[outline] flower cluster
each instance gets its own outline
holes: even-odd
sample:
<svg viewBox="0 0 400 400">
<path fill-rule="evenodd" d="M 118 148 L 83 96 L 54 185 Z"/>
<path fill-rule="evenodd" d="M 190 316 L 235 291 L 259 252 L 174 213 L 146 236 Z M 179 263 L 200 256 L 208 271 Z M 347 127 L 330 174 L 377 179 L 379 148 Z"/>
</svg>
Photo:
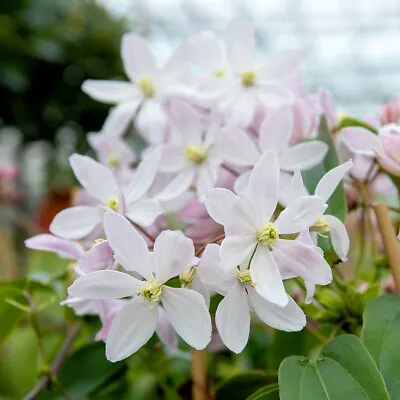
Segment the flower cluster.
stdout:
<svg viewBox="0 0 400 400">
<path fill-rule="evenodd" d="M 176 50 L 163 68 L 159 68 L 145 41 L 135 34 L 127 34 L 122 38 L 121 55 L 129 82 L 86 80 L 82 89 L 95 100 L 115 105 L 100 132 L 88 134 L 88 141 L 97 155 L 98 161 L 83 155 L 73 154 L 70 159 L 72 169 L 82 188 L 75 200 L 75 205 L 58 213 L 50 227 L 51 234 L 38 235 L 25 241 L 28 247 L 57 253 L 71 260 L 73 280 L 64 304 L 73 308 L 78 315 L 92 314 L 100 316 L 103 326 L 96 339 L 106 341 L 106 357 L 112 361 L 122 360 L 137 351 L 156 332 L 162 342 L 173 349 L 177 346 L 177 335 L 195 349 L 204 349 L 211 340 L 213 321 L 225 346 L 237 354 L 243 350 L 249 338 L 251 313 L 273 328 L 289 331 L 301 330 L 306 324 L 305 314 L 288 293 L 286 280 L 295 279 L 307 288 L 306 302 L 312 302 L 315 285 L 328 285 L 332 279 L 331 269 L 318 245 L 318 235 L 329 236 L 339 260 L 346 260 L 349 249 L 349 239 L 342 221 L 333 215 L 326 215 L 328 201 L 353 164 L 349 159 L 324 174 L 312 194 L 307 190 L 301 173 L 321 164 L 329 150 L 327 144 L 316 139 L 319 118 L 324 113 L 332 126 L 336 123 L 328 92 L 322 91 L 314 96 L 305 95 L 301 88 L 299 70 L 301 55 L 297 52 L 282 52 L 258 64 L 255 60 L 255 41 L 252 27 L 244 21 L 234 20 L 220 37 L 206 31 L 189 38 Z M 374 142 L 368 150 L 388 166 L 398 162 L 390 152 L 394 135 L 391 130 L 382 137 L 381 148 Z M 135 129 L 149 144 L 139 156 L 123 140 L 132 121 Z M 209 313 L 210 297 L 217 293 L 222 296 L 214 316 Z"/>
</svg>

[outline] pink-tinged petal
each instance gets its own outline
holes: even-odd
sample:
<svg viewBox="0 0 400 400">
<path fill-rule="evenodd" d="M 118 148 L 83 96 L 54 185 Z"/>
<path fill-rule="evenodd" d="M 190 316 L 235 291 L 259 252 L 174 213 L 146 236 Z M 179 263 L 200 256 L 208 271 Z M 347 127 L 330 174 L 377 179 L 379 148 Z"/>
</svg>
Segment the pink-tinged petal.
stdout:
<svg viewBox="0 0 400 400">
<path fill-rule="evenodd" d="M 144 199 L 132 203 L 127 207 L 126 214 L 127 217 L 134 222 L 144 227 L 148 227 L 153 224 L 157 217 L 161 215 L 164 211 L 159 201 L 155 199 Z"/>
<path fill-rule="evenodd" d="M 181 288 L 175 288 L 164 286 L 161 301 L 171 323 L 178 334 L 186 343 L 198 350 L 204 349 L 210 341 L 212 328 L 210 315 L 206 306 L 203 296 L 193 290 Z"/>
<path fill-rule="evenodd" d="M 334 127 L 337 123 L 338 118 L 337 117 L 334 106 L 333 102 L 333 98 L 332 94 L 329 90 L 325 89 L 320 89 L 317 95 L 317 98 L 319 102 L 320 107 L 322 110 L 323 114 L 327 117 L 329 124 L 330 127 Z"/>
<path fill-rule="evenodd" d="M 225 46 L 228 60 L 236 71 L 252 70 L 254 66 L 255 48 L 254 28 L 247 20 L 236 19 L 230 22 L 224 33 Z"/>
<path fill-rule="evenodd" d="M 123 35 L 121 43 L 121 55 L 125 71 L 130 80 L 134 82 L 144 76 L 153 76 L 156 68 L 153 54 L 149 50 L 147 42 L 139 36 L 133 33 L 128 33 Z"/>
<path fill-rule="evenodd" d="M 260 80 L 270 81 L 285 80 L 288 78 L 299 69 L 301 60 L 302 60 L 303 56 L 302 52 L 298 51 L 282 51 L 271 56 L 266 60 L 261 67 L 258 72 Z"/>
<path fill-rule="evenodd" d="M 183 169 L 188 165 L 186 160 L 184 156 L 184 152 L 185 148 L 183 145 L 168 144 L 163 146 L 162 147 L 162 155 L 159 166 L 160 170 L 164 172 L 177 172 Z"/>
<path fill-rule="evenodd" d="M 133 177 L 129 184 L 128 188 L 126 189 L 125 194 L 126 203 L 128 204 L 138 200 L 145 194 L 153 183 L 156 176 L 157 171 L 158 167 L 161 157 L 161 148 L 156 148 L 142 160 L 137 168 Z"/>
<path fill-rule="evenodd" d="M 82 85 L 82 90 L 88 95 L 95 100 L 102 102 L 102 103 L 113 104 L 141 98 L 141 96 L 138 90 L 134 85 L 129 82 L 118 81 L 104 80 L 85 80 Z"/>
<path fill-rule="evenodd" d="M 82 276 L 75 280 L 73 284 L 68 289 L 69 295 L 82 298 L 93 299 L 114 299 L 133 296 L 140 287 L 141 281 L 125 273 L 111 270 L 105 270 L 103 271 L 96 271 Z"/>
<path fill-rule="evenodd" d="M 309 228 L 323 215 L 327 207 L 324 200 L 320 197 L 316 196 L 304 196 L 299 198 L 292 203 L 285 209 L 281 213 L 275 222 L 275 224 L 280 234 L 297 233 Z"/>
<path fill-rule="evenodd" d="M 89 157 L 76 154 L 74 154 L 69 158 L 70 164 L 76 177 L 81 184 L 91 195 L 104 204 L 106 204 L 108 199 L 113 196 L 118 196 L 119 191 L 116 180 L 111 170 Z"/>
<path fill-rule="evenodd" d="M 250 329 L 250 310 L 248 304 L 247 295 L 244 286 L 236 282 L 233 287 L 226 296 L 219 304 L 215 316 L 215 320 L 218 332 L 224 344 L 232 351 L 237 354 L 241 352 L 245 347 L 248 341 Z"/>
<path fill-rule="evenodd" d="M 189 45 L 185 39 L 173 52 L 168 60 L 162 69 L 161 74 L 161 80 L 163 85 L 171 85 L 175 84 L 180 78 L 184 80 L 185 76 L 186 69 L 188 64 L 188 54 L 190 51 Z M 185 81 L 182 82 L 185 83 Z"/>
<path fill-rule="evenodd" d="M 127 302 L 114 318 L 106 343 L 106 356 L 109 361 L 116 362 L 124 359 L 130 356 L 147 343 L 152 336 L 156 328 L 158 311 L 157 307 L 150 308 L 133 300 Z"/>
<path fill-rule="evenodd" d="M 285 307 L 280 307 L 270 302 L 258 294 L 256 290 L 252 288 L 248 288 L 250 303 L 258 317 L 265 323 L 273 328 L 288 332 L 299 331 L 303 329 L 306 323 L 306 318 L 304 313 L 292 298 L 288 297 L 289 301 Z"/>
<path fill-rule="evenodd" d="M 142 100 L 139 96 L 133 100 L 126 101 L 113 107 L 109 113 L 102 127 L 101 132 L 111 136 L 115 136 L 119 137 L 123 136 L 127 129 L 129 124 L 132 120 Z"/>
<path fill-rule="evenodd" d="M 115 254 L 117 260 L 127 271 L 135 271 L 139 273 L 147 279 L 153 279 L 152 269 L 152 265 L 150 261 L 150 257 L 147 245 L 145 241 L 140 235 L 132 226 L 127 219 L 116 213 L 108 212 L 104 215 L 103 225 L 109 243 Z"/>
<path fill-rule="evenodd" d="M 275 304 L 281 307 L 283 307 L 287 305 L 289 297 L 286 293 L 282 280 L 282 278 L 278 267 L 270 250 L 266 247 L 260 244 L 257 249 L 250 265 L 250 272 L 252 280 L 255 283 L 257 292 L 266 299 Z"/>
<path fill-rule="evenodd" d="M 278 108 L 291 105 L 294 103 L 295 98 L 293 92 L 289 89 L 283 86 L 279 85 L 267 84 L 263 84 L 259 83 L 258 85 L 260 89 L 257 93 L 258 100 L 263 106 L 271 109 L 274 108 Z"/>
<path fill-rule="evenodd" d="M 239 265 L 244 261 L 250 257 L 256 246 L 256 242 L 255 235 L 253 236 L 230 236 L 224 239 L 221 245 L 221 268 L 225 271 L 229 271 L 235 268 Z"/>
<path fill-rule="evenodd" d="M 293 171 L 295 167 L 305 170 L 309 169 L 320 163 L 324 158 L 328 150 L 328 146 L 324 143 L 320 141 L 312 140 L 313 141 L 308 141 L 297 144 L 285 150 L 280 154 L 279 159 L 281 169 L 286 170 Z"/>
<path fill-rule="evenodd" d="M 177 350 L 178 346 L 178 338 L 176 333 L 171 323 L 170 322 L 166 313 L 162 307 L 158 307 L 158 318 L 156 328 L 156 332 L 161 342 L 172 350 Z"/>
<path fill-rule="evenodd" d="M 379 149 L 379 141 L 378 136 L 371 132 L 365 129 L 361 128 L 347 128 L 342 131 L 341 138 L 348 148 L 353 152 L 357 154 L 361 154 L 369 156 L 374 156 Z"/>
<path fill-rule="evenodd" d="M 101 208 L 88 206 L 78 206 L 65 209 L 57 214 L 52 221 L 49 230 L 55 235 L 68 239 L 80 239 L 88 235 L 101 221 L 104 212 Z"/>
<path fill-rule="evenodd" d="M 400 164 L 399 164 L 382 151 L 378 153 L 377 158 L 378 161 L 381 167 L 388 172 L 396 176 L 400 176 Z"/>
<path fill-rule="evenodd" d="M 290 197 L 291 201 L 293 201 L 301 197 L 309 195 L 308 194 L 307 189 L 305 188 L 300 169 L 296 167 L 294 170 L 294 172 L 290 185 Z"/>
<path fill-rule="evenodd" d="M 316 285 L 310 282 L 306 281 L 305 284 L 306 290 L 306 294 L 305 301 L 304 299 L 305 304 L 311 304 L 313 300 L 316 288 Z"/>
<path fill-rule="evenodd" d="M 257 99 L 253 91 L 239 90 L 235 93 L 231 94 L 222 107 L 224 113 L 227 121 L 232 125 L 236 125 L 242 128 L 246 128 L 250 126 L 252 122 L 257 106 Z"/>
<path fill-rule="evenodd" d="M 297 240 L 284 240 L 280 239 L 275 245 L 272 252 L 278 267 L 287 270 L 309 282 L 316 284 L 326 285 L 332 281 L 332 274 L 330 266 L 316 249 Z"/>
<path fill-rule="evenodd" d="M 201 200 L 216 184 L 218 177 L 219 162 L 206 162 L 199 167 L 197 172 L 196 189 L 197 195 Z"/>
<path fill-rule="evenodd" d="M 160 233 L 154 244 L 154 248 L 153 259 L 155 267 L 155 272 L 156 278 L 162 282 L 165 282 L 183 272 L 193 264 L 194 250 L 194 246 L 192 240 L 188 238 L 180 231 L 171 231 L 167 230 Z"/>
<path fill-rule="evenodd" d="M 82 299 L 77 297 L 67 296 L 66 300 L 62 301 L 59 305 L 69 307 L 73 310 L 75 314 L 79 316 L 86 315 L 99 315 L 99 300 Z"/>
<path fill-rule="evenodd" d="M 216 148 L 223 158 L 226 161 L 239 166 L 253 166 L 259 159 L 260 155 L 254 143 L 243 129 L 241 129 L 233 125 L 223 127 L 216 142 Z"/>
<path fill-rule="evenodd" d="M 201 114 L 190 105 L 186 102 L 180 99 L 175 99 L 170 101 L 170 109 L 172 121 L 176 127 L 183 138 L 185 143 L 188 144 L 197 146 L 201 145 L 202 141 L 203 126 Z"/>
<path fill-rule="evenodd" d="M 259 141 L 261 149 L 265 152 L 270 151 L 277 153 L 279 153 L 288 147 L 289 140 L 293 130 L 293 117 L 291 109 L 283 107 L 267 117 L 262 124 L 260 130 L 260 136 Z"/>
<path fill-rule="evenodd" d="M 50 234 L 39 234 L 28 239 L 24 242 L 26 247 L 31 249 L 54 252 L 58 254 L 59 256 L 73 260 L 78 260 L 82 256 L 84 252 L 83 247 L 79 243 L 72 241 L 56 237 Z"/>
<path fill-rule="evenodd" d="M 390 172 L 394 173 L 395 175 L 399 175 L 400 167 L 400 136 L 396 135 L 386 135 L 384 134 L 379 137 L 383 152 L 385 156 L 391 160 L 394 167 L 389 169 L 385 168 Z M 380 157 L 381 162 L 382 157 Z"/>
<path fill-rule="evenodd" d="M 186 169 L 181 172 L 166 185 L 158 194 L 153 197 L 160 202 L 165 202 L 173 200 L 177 198 L 186 192 L 189 188 L 193 182 L 195 174 L 194 169 Z"/>
<path fill-rule="evenodd" d="M 342 261 L 347 261 L 347 256 L 349 251 L 350 245 L 350 240 L 345 226 L 337 217 L 330 215 L 325 215 L 324 217 L 328 224 L 332 245 L 336 253 Z"/>
<path fill-rule="evenodd" d="M 85 272 L 88 273 L 99 270 L 104 270 L 112 268 L 114 264 L 114 253 L 107 240 L 97 244 L 96 244 L 90 249 L 82 255 L 78 262 L 79 267 Z"/>
<path fill-rule="evenodd" d="M 257 163 L 252 170 L 246 194 L 250 202 L 252 203 L 257 216 L 257 220 L 256 223 L 260 226 L 266 224 L 270 219 L 277 205 L 279 193 L 279 166 L 278 159 L 275 153 L 267 151 Z"/>
<path fill-rule="evenodd" d="M 244 195 L 244 194 L 247 189 L 250 180 L 251 172 L 250 170 L 239 175 L 234 184 L 234 191 L 241 196 Z"/>
<path fill-rule="evenodd" d="M 353 165 L 352 161 L 348 161 L 332 169 L 325 174 L 321 179 L 317 185 L 315 191 L 315 195 L 316 195 L 322 198 L 326 201 L 329 199 L 337 187 L 343 179 L 347 173 L 352 167 Z"/>
<path fill-rule="evenodd" d="M 138 113 L 137 117 L 135 121 L 136 127 L 140 134 L 152 144 L 160 144 L 164 141 L 165 137 L 165 131 L 167 124 L 167 116 L 165 110 L 164 105 L 160 104 L 157 100 L 151 99 L 147 99 L 142 105 Z"/>
</svg>

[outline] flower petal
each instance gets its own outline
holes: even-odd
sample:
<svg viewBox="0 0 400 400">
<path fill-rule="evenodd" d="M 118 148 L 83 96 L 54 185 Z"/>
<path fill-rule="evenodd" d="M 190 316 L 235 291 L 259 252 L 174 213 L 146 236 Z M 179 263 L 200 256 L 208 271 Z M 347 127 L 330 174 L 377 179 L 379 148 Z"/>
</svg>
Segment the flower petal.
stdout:
<svg viewBox="0 0 400 400">
<path fill-rule="evenodd" d="M 282 278 L 278 267 L 270 250 L 266 246 L 259 245 L 257 249 L 250 265 L 250 272 L 252 280 L 256 285 L 256 289 L 259 294 L 268 300 L 281 307 L 283 307 L 287 305 L 289 297 L 286 293 L 282 280 Z"/>
<path fill-rule="evenodd" d="M 294 170 L 294 172 L 290 185 L 290 198 L 291 202 L 301 197 L 309 195 L 308 194 L 307 189 L 305 188 L 300 169 L 297 166 Z"/>
<path fill-rule="evenodd" d="M 345 226 L 337 217 L 330 215 L 324 215 L 329 227 L 330 234 L 332 245 L 336 253 L 342 261 L 347 261 L 347 255 L 349 251 L 350 245 L 350 240 Z"/>
<path fill-rule="evenodd" d="M 157 306 L 151 309 L 142 304 L 133 300 L 126 303 L 114 318 L 106 343 L 106 356 L 109 361 L 116 362 L 125 359 L 134 353 L 145 344 L 152 336 L 156 328 L 158 311 Z"/>
<path fill-rule="evenodd" d="M 134 295 L 139 287 L 140 287 L 141 281 L 125 273 L 111 270 L 105 270 L 103 271 L 96 271 L 82 276 L 75 280 L 73 284 L 68 289 L 69 295 L 82 298 L 93 299 L 113 299 L 126 297 Z"/>
<path fill-rule="evenodd" d="M 227 189 L 223 188 L 215 188 L 210 190 L 208 194 L 204 200 L 204 204 L 206 208 L 208 213 L 214 221 L 222 225 L 228 225 L 232 220 L 232 215 L 233 209 L 240 201 L 238 197 L 231 191 Z"/>
<path fill-rule="evenodd" d="M 200 350 L 205 348 L 211 339 L 211 320 L 210 315 L 206 307 L 204 298 L 198 293 L 189 289 L 179 288 L 175 288 L 164 286 L 161 300 L 165 310 L 171 323 L 178 334 L 183 340 L 191 346 Z"/>
<path fill-rule="evenodd" d="M 63 210 L 56 215 L 52 221 L 49 229 L 52 234 L 69 239 L 79 239 L 86 236 L 94 229 L 96 225 L 100 223 L 104 212 L 101 208 L 89 206 L 78 206 L 69 208 Z"/>
<path fill-rule="evenodd" d="M 250 180 L 251 170 L 243 173 L 239 175 L 234 184 L 234 190 L 237 194 L 241 196 L 245 194 L 245 190 L 246 191 Z"/>
<path fill-rule="evenodd" d="M 177 172 L 187 167 L 187 162 L 184 156 L 184 151 L 185 149 L 183 145 L 167 144 L 162 147 L 162 154 L 159 165 L 160 170 L 164 172 Z"/>
<path fill-rule="evenodd" d="M 315 190 L 315 195 L 322 197 L 326 201 L 329 199 L 346 174 L 352 167 L 353 164 L 352 161 L 348 161 L 336 167 L 327 172 L 321 179 L 318 183 Z"/>
<path fill-rule="evenodd" d="M 126 211 L 126 215 L 129 219 L 138 224 L 144 227 L 147 227 L 153 224 L 157 217 L 161 215 L 164 211 L 160 204 L 159 200 L 153 199 L 144 199 L 133 203 L 129 204 Z"/>
<path fill-rule="evenodd" d="M 214 187 L 216 183 L 218 178 L 218 174 L 219 164 L 218 162 L 206 162 L 198 168 L 198 174 L 196 182 L 196 191 L 199 198 L 201 199 Z"/>
<path fill-rule="evenodd" d="M 176 333 L 172 325 L 169 320 L 167 315 L 163 308 L 159 306 L 158 309 L 158 318 L 156 328 L 156 332 L 161 342 L 172 350 L 176 350 L 178 347 L 178 338 Z"/>
<path fill-rule="evenodd" d="M 138 90 L 132 83 L 128 82 L 121 81 L 101 80 L 85 80 L 82 85 L 82 90 L 88 95 L 95 100 L 105 103 L 110 104 L 114 104 L 134 99 L 141 98 L 141 96 Z"/>
<path fill-rule="evenodd" d="M 297 144 L 289 148 L 280 154 L 279 159 L 281 169 L 286 170 L 293 171 L 295 167 L 305 170 L 309 169 L 321 162 L 324 158 L 328 150 L 328 146 L 324 143 L 316 140 L 311 140 L 313 141 L 308 141 Z"/>
<path fill-rule="evenodd" d="M 299 331 L 304 328 L 306 321 L 305 314 L 292 298 L 288 297 L 288 304 L 284 307 L 280 307 L 270 302 L 258 294 L 256 290 L 249 287 L 248 291 L 250 302 L 255 312 L 260 319 L 268 325 L 274 328 L 288 332 Z"/>
<path fill-rule="evenodd" d="M 298 51 L 282 51 L 271 56 L 264 62 L 259 71 L 260 77 L 259 79 L 268 81 L 285 80 L 291 76 L 300 66 L 300 61 L 302 60 L 303 56 L 302 52 Z"/>
<path fill-rule="evenodd" d="M 154 249 L 153 258 L 155 266 L 155 272 L 156 278 L 162 282 L 165 282 L 183 272 L 193 264 L 194 252 L 194 246 L 192 240 L 188 238 L 180 231 L 173 231 L 167 230 L 160 233 L 154 244 Z"/>
<path fill-rule="evenodd" d="M 194 178 L 194 169 L 186 169 L 181 172 L 168 183 L 159 193 L 154 196 L 154 200 L 155 199 L 161 202 L 165 202 L 173 200 L 177 198 L 187 191 L 193 182 Z"/>
<path fill-rule="evenodd" d="M 226 271 L 231 270 L 239 265 L 250 256 L 256 246 L 256 241 L 255 236 L 251 235 L 252 236 L 230 236 L 224 239 L 221 245 L 221 268 Z"/>
<path fill-rule="evenodd" d="M 250 329 L 250 310 L 248 304 L 247 295 L 244 286 L 236 282 L 234 286 L 219 304 L 216 311 L 215 320 L 218 332 L 224 344 L 232 351 L 237 354 L 243 350 L 248 341 Z"/>
<path fill-rule="evenodd" d="M 109 243 L 115 254 L 117 260 L 127 271 L 136 271 L 147 279 L 153 279 L 152 269 L 152 265 L 150 261 L 150 257 L 147 245 L 145 241 L 140 235 L 132 226 L 126 218 L 116 213 L 108 212 L 104 215 L 103 225 Z"/>
<path fill-rule="evenodd" d="M 115 262 L 114 257 L 114 253 L 107 240 L 103 242 L 96 244 L 90 249 L 84 253 L 78 262 L 78 266 L 85 272 L 88 273 L 93 272 L 99 270 L 104 270 L 112 268 Z"/>
<path fill-rule="evenodd" d="M 281 212 L 275 223 L 279 233 L 282 234 L 297 233 L 309 228 L 323 215 L 327 207 L 324 200 L 320 197 L 316 196 L 304 196 L 297 199 Z"/>
<path fill-rule="evenodd" d="M 135 121 L 136 127 L 139 133 L 147 140 L 152 144 L 160 144 L 164 141 L 165 137 L 165 131 L 167 124 L 167 116 L 165 110 L 164 105 L 160 103 L 155 99 L 147 99 L 142 105 L 138 113 L 137 117 Z"/>
</svg>

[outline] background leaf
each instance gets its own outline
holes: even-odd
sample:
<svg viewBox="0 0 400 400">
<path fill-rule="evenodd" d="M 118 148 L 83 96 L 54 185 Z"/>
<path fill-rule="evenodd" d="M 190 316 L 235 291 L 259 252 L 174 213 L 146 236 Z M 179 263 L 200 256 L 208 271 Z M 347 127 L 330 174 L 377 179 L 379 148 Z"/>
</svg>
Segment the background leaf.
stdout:
<svg viewBox="0 0 400 400">
<path fill-rule="evenodd" d="M 267 385 L 263 387 L 257 391 L 247 398 L 247 400 L 279 400 L 279 385 L 277 384 L 270 384 L 272 385 Z"/>
</svg>

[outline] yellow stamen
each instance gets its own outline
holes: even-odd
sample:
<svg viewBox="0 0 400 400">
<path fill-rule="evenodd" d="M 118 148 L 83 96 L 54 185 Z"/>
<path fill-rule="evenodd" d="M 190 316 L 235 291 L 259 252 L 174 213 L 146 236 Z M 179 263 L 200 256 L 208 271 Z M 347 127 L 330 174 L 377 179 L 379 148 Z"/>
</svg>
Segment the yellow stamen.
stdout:
<svg viewBox="0 0 400 400">
<path fill-rule="evenodd" d="M 317 221 L 310 229 L 310 231 L 321 233 L 328 233 L 329 231 L 329 225 L 327 221 L 324 217 L 322 217 L 317 220 Z"/>
<path fill-rule="evenodd" d="M 246 269 L 248 270 L 241 271 L 239 270 L 236 275 L 236 277 L 238 280 L 240 282 L 246 285 L 248 285 L 254 287 L 255 287 L 255 282 L 252 281 L 250 274 L 250 270 Z"/>
<path fill-rule="evenodd" d="M 244 71 L 241 73 L 241 77 L 243 86 L 248 87 L 253 86 L 256 78 L 256 74 L 255 71 Z"/>
<path fill-rule="evenodd" d="M 263 245 L 273 246 L 275 244 L 279 237 L 279 233 L 276 227 L 273 223 L 269 222 L 263 227 L 258 230 L 256 238 L 258 242 L 259 243 Z"/>
<path fill-rule="evenodd" d="M 108 157 L 107 161 L 108 165 L 113 168 L 119 168 L 120 164 L 120 161 L 118 157 L 112 154 Z"/>
<path fill-rule="evenodd" d="M 196 164 L 200 164 L 204 161 L 206 160 L 207 156 L 206 150 L 201 146 L 189 145 L 185 148 L 184 153 L 184 155 L 187 160 L 191 161 Z"/>
<path fill-rule="evenodd" d="M 155 89 L 152 81 L 150 77 L 146 76 L 144 76 L 138 80 L 137 85 L 142 92 L 143 96 L 147 98 L 152 98 L 155 94 Z"/>
<path fill-rule="evenodd" d="M 217 70 L 213 71 L 212 75 L 215 77 L 220 78 L 225 77 L 227 74 L 227 70 L 223 69 L 215 69 Z"/>
<path fill-rule="evenodd" d="M 115 196 L 110 196 L 107 201 L 107 205 L 112 211 L 117 212 L 119 208 L 119 201 L 117 197 Z"/>
<path fill-rule="evenodd" d="M 163 287 L 161 282 L 157 279 L 154 279 L 147 281 L 140 289 L 138 294 L 141 296 L 146 300 L 151 301 L 149 302 L 154 302 L 158 301 L 159 297 L 161 296 Z"/>
</svg>

